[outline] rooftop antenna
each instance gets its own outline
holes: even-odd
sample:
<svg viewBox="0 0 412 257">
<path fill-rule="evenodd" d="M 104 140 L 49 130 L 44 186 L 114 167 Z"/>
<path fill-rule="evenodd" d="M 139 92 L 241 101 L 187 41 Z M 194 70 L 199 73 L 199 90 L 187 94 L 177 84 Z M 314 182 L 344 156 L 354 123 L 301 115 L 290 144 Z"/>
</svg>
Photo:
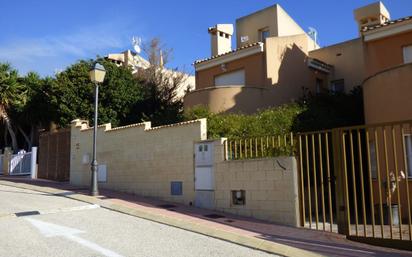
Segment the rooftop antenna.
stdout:
<svg viewBox="0 0 412 257">
<path fill-rule="evenodd" d="M 141 41 L 142 41 L 140 37 L 137 37 L 133 36 L 132 39 L 132 44 L 134 49 L 137 54 L 140 54 L 141 50 L 140 44 L 141 46 Z"/>
<path fill-rule="evenodd" d="M 309 27 L 309 30 L 307 34 L 314 40 L 315 44 L 315 48 L 317 48 L 318 43 L 317 39 L 318 33 L 316 29 L 312 27 Z"/>
</svg>

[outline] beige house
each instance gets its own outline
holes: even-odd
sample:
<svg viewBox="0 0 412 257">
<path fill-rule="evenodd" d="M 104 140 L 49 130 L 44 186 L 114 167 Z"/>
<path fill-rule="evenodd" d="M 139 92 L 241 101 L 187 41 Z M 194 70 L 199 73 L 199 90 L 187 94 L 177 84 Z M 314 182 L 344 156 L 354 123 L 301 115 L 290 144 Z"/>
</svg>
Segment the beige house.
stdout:
<svg viewBox="0 0 412 257">
<path fill-rule="evenodd" d="M 230 24 L 220 25 L 210 28 L 212 57 L 195 62 L 196 78 L 196 89 L 185 96 L 185 109 L 191 108 L 196 105 L 207 105 L 212 112 L 238 111 L 251 113 L 259 109 L 291 102 L 301 97 L 305 88 L 314 93 L 326 90 L 349 93 L 356 86 L 364 86 L 366 123 L 371 123 L 389 120 L 412 119 L 409 109 L 401 107 L 410 102 L 412 90 L 405 86 L 412 81 L 409 64 L 411 52 L 411 17 L 391 21 L 389 12 L 380 1 L 354 10 L 354 16 L 359 28 L 359 37 L 348 41 L 321 48 L 314 41 L 278 4 L 238 19 L 236 23 L 236 40 L 238 48 L 232 50 L 230 46 L 232 29 Z M 392 86 L 394 80 L 407 91 L 383 89 Z M 389 108 L 382 102 L 387 102 L 389 97 L 393 102 Z M 369 78 L 382 72 L 379 78 Z M 395 100 L 405 98 L 405 101 Z M 380 83 L 384 86 L 375 85 Z"/>
<path fill-rule="evenodd" d="M 150 66 L 150 62 L 138 54 L 130 50 L 128 50 L 121 53 L 116 53 L 108 54 L 105 58 L 111 61 L 117 65 L 131 68 L 133 74 L 138 75 L 139 70 L 146 69 Z M 183 75 L 184 80 L 181 86 L 177 91 L 177 97 L 182 98 L 186 92 L 194 89 L 195 85 L 195 77 L 191 75 L 166 68 L 162 68 L 164 73 L 169 76 L 179 76 Z"/>
<path fill-rule="evenodd" d="M 184 100 L 186 109 L 198 105 L 207 105 L 212 112 L 231 111 L 240 111 L 248 113 L 254 112 L 258 109 L 289 102 L 298 98 L 302 95 L 302 88 L 307 86 L 313 75 L 307 60 L 308 53 L 318 47 L 312 38 L 278 5 L 275 5 L 236 20 L 236 43 L 238 48 L 232 50 L 231 39 L 234 30 L 232 24 L 221 24 L 211 27 L 208 31 L 211 36 L 211 58 L 195 61 L 196 81 L 196 89 L 185 96 Z M 313 65 L 317 70 L 320 65 Z M 330 68 L 324 66 L 321 70 Z"/>
<path fill-rule="evenodd" d="M 412 120 L 412 21 L 412 17 L 406 17 L 397 20 L 380 24 L 370 27 L 365 27 L 362 32 L 364 43 L 365 73 L 365 81 L 363 82 L 365 118 L 367 124 L 405 120 Z"/>
</svg>

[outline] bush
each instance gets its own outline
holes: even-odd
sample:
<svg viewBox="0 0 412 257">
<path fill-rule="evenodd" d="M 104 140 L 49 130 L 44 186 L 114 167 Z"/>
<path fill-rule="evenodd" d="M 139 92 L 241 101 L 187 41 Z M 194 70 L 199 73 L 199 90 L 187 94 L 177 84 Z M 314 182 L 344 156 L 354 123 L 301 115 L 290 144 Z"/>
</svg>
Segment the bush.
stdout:
<svg viewBox="0 0 412 257">
<path fill-rule="evenodd" d="M 335 93 L 330 91 L 315 95 L 309 94 L 301 99 L 299 105 L 303 107 L 304 111 L 297 116 L 293 128 L 294 131 L 304 132 L 305 131 L 313 131 L 336 128 L 339 127 L 359 125 L 364 123 L 364 119 L 363 96 L 361 87 L 356 87 L 349 93 Z"/>
<path fill-rule="evenodd" d="M 212 113 L 204 106 L 197 106 L 188 111 L 184 115 L 184 120 L 190 120 L 204 118 L 208 118 L 208 139 L 214 139 L 224 137 L 232 139 L 247 138 L 251 138 L 270 135 L 282 135 L 299 132 L 323 130 L 345 126 L 364 124 L 362 88 L 356 87 L 348 94 L 342 93 L 326 92 L 315 95 L 309 94 L 304 97 L 297 103 L 293 103 L 258 111 L 256 114 L 249 115 L 238 113 Z"/>
<path fill-rule="evenodd" d="M 304 108 L 296 104 L 288 104 L 279 107 L 262 110 L 252 115 L 229 113 L 222 113 L 216 114 L 212 113 L 204 106 L 197 106 L 186 112 L 184 115 L 185 120 L 191 120 L 201 118 L 208 118 L 208 138 L 213 139 L 223 137 L 232 138 L 230 139 L 256 137 L 270 135 L 282 135 L 291 132 L 296 117 L 304 111 Z"/>
</svg>

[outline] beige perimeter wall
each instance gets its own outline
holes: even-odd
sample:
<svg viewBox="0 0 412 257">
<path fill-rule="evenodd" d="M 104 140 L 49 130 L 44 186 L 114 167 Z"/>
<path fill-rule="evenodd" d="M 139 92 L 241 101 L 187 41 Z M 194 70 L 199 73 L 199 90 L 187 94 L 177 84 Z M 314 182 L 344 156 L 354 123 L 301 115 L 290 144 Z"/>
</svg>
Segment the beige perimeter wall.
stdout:
<svg viewBox="0 0 412 257">
<path fill-rule="evenodd" d="M 103 188 L 133 193 L 143 196 L 153 197 L 173 202 L 188 204 L 194 201 L 194 165 L 193 161 L 194 141 L 206 140 L 206 119 L 160 127 L 151 128 L 150 122 L 111 129 L 110 123 L 98 127 L 98 137 L 97 156 L 99 164 L 107 164 L 107 182 L 98 185 Z M 90 160 L 83 162 L 84 156 L 91 156 L 92 146 L 92 136 L 93 130 L 79 120 L 72 121 L 71 137 L 70 182 L 75 185 L 88 185 L 90 181 Z M 183 196 L 171 196 L 170 181 L 183 181 Z"/>
<path fill-rule="evenodd" d="M 299 203 L 297 183 L 298 183 L 296 159 L 293 157 L 278 157 L 278 158 L 247 160 L 225 161 L 216 164 L 215 183 L 215 196 L 216 210 L 236 214 L 243 216 L 248 216 L 281 224 L 295 226 L 299 226 Z M 232 205 L 231 190 L 245 190 L 246 196 L 245 205 Z"/>
<path fill-rule="evenodd" d="M 98 139 L 97 156 L 99 164 L 107 164 L 107 182 L 99 183 L 99 187 L 119 191 L 133 193 L 138 195 L 186 204 L 194 204 L 196 192 L 195 187 L 194 144 L 201 142 L 211 142 L 206 140 L 206 119 L 192 121 L 160 127 L 151 128 L 149 122 L 111 129 L 110 123 L 98 127 Z M 214 141 L 214 178 L 215 196 L 211 199 L 214 204 L 211 208 L 219 211 L 257 218 L 287 225 L 298 226 L 299 214 L 296 161 L 294 157 L 285 157 L 265 159 L 230 161 L 224 160 L 225 152 L 225 140 Z M 90 166 L 91 158 L 84 158 L 91 155 L 93 129 L 88 127 L 88 123 L 80 120 L 73 120 L 71 130 L 70 180 L 71 184 L 87 186 L 90 182 Z M 241 206 L 232 205 L 231 190 L 246 190 L 246 204 Z M 179 196 L 171 196 L 171 181 L 183 181 L 183 194 Z"/>
</svg>

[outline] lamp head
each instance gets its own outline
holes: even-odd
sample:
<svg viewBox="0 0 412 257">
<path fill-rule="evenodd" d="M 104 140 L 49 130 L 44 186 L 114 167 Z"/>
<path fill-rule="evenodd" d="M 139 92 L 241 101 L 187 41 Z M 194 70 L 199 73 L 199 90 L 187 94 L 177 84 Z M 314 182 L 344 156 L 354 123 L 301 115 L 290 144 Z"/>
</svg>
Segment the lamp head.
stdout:
<svg viewBox="0 0 412 257">
<path fill-rule="evenodd" d="M 95 83 L 102 83 L 104 80 L 104 76 L 105 78 L 106 71 L 103 65 L 96 63 L 89 72 L 89 76 L 91 81 Z"/>
</svg>

